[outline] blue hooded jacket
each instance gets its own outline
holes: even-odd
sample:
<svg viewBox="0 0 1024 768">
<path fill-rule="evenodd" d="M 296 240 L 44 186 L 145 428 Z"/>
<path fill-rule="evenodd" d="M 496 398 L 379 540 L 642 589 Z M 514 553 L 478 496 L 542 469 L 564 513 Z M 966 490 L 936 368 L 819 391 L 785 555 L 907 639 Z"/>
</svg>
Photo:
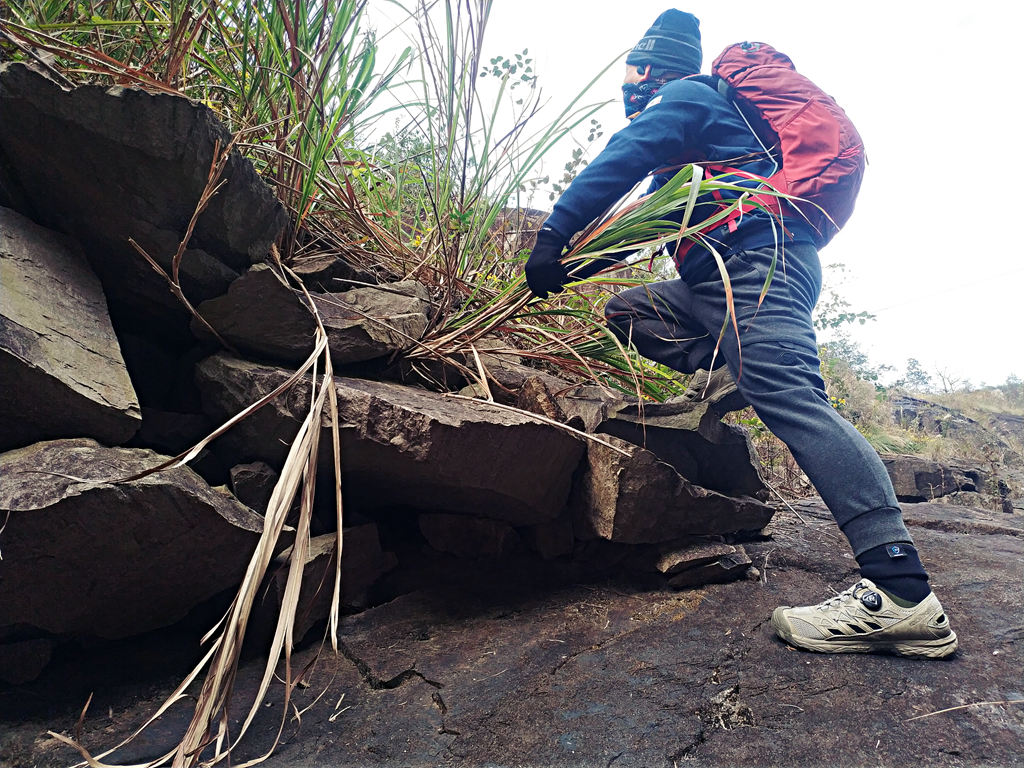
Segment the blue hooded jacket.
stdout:
<svg viewBox="0 0 1024 768">
<path fill-rule="evenodd" d="M 771 176 L 775 169 L 775 162 L 765 155 L 762 146 L 736 107 L 703 78 L 690 78 L 672 81 L 662 86 L 643 112 L 632 120 L 630 124 L 612 136 L 604 150 L 577 176 L 556 203 L 545 224 L 567 240 L 600 215 L 644 178 L 660 169 L 696 161 L 732 165 L 761 177 Z M 742 217 L 736 230 L 730 233 L 724 227 L 712 232 L 712 237 L 724 244 L 719 250 L 723 255 L 747 248 L 774 244 L 784 234 L 768 213 L 756 211 Z M 683 279 L 704 279 L 717 269 L 709 252 L 696 244 L 686 256 L 680 269 Z M 786 242 L 803 241 L 813 242 L 812 227 L 794 216 L 786 220 Z M 698 199 L 691 221 L 698 224 L 721 208 L 719 204 L 706 196 Z M 659 188 L 675 173 L 674 169 L 663 175 L 654 175 L 649 191 Z M 759 182 L 734 176 L 740 186 L 756 187 Z M 723 198 L 737 198 L 740 192 L 723 192 Z M 762 153 L 741 163 L 731 162 L 755 153 Z"/>
</svg>

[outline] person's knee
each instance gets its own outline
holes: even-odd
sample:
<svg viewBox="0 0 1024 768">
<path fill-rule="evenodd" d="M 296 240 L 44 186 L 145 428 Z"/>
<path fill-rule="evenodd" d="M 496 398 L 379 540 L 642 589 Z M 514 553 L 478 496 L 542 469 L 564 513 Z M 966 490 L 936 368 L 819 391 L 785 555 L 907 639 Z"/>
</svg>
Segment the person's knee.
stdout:
<svg viewBox="0 0 1024 768">
<path fill-rule="evenodd" d="M 750 402 L 778 401 L 782 405 L 789 403 L 812 408 L 828 401 L 820 369 L 820 363 L 815 349 L 806 343 L 783 340 L 745 344 L 737 362 L 742 372 L 738 384 Z"/>
</svg>

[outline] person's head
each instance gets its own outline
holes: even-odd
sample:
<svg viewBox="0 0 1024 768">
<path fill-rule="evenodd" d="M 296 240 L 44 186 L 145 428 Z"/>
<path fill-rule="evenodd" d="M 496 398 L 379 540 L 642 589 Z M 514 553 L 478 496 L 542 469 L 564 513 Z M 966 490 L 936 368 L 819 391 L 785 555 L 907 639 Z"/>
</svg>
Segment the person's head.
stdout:
<svg viewBox="0 0 1024 768">
<path fill-rule="evenodd" d="M 674 9 L 669 9 L 659 15 L 642 39 L 635 45 L 626 58 L 627 67 L 632 67 L 635 72 L 650 67 L 648 77 L 658 79 L 670 74 L 680 77 L 699 73 L 702 62 L 702 53 L 699 20 L 691 14 Z"/>
<path fill-rule="evenodd" d="M 623 90 L 626 115 L 631 118 L 642 111 L 661 85 L 672 80 L 699 73 L 702 61 L 699 20 L 691 14 L 673 9 L 669 9 L 660 15 L 648 31 L 627 56 Z"/>
</svg>

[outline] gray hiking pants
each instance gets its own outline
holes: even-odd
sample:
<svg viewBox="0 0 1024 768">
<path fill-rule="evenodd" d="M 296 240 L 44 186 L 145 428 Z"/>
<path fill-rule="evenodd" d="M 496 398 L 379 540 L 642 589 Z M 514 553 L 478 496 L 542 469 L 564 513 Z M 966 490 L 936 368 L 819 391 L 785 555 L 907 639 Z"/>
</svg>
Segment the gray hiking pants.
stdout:
<svg viewBox="0 0 1024 768">
<path fill-rule="evenodd" d="M 740 251 L 724 256 L 730 277 L 740 334 L 739 346 L 730 320 L 714 367 L 725 363 L 737 379 L 738 388 L 767 427 L 786 444 L 831 511 L 856 556 L 873 547 L 894 542 L 911 542 L 889 477 L 879 457 L 863 436 L 830 405 L 821 374 L 811 314 L 821 289 L 821 267 L 816 249 L 808 243 L 788 245 L 780 256 L 770 288 L 759 309 L 758 300 L 772 260 L 774 246 Z M 634 288 L 613 297 L 604 310 L 611 329 L 624 342 L 631 341 L 642 355 L 684 374 L 711 367 L 714 348 L 725 319 L 726 299 L 723 281 L 716 268 L 697 278 L 677 279 Z"/>
</svg>

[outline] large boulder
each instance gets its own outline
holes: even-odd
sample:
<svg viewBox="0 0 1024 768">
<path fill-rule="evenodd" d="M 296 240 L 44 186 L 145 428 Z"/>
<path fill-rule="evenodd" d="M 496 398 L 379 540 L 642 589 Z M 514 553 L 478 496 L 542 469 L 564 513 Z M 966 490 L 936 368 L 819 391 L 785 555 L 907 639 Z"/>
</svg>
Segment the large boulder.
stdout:
<svg viewBox="0 0 1024 768">
<path fill-rule="evenodd" d="M 82 86 L 68 90 L 22 64 L 0 63 L 0 184 L 19 211 L 37 222 L 72 235 L 81 241 L 111 300 L 127 306 L 134 320 L 174 316 L 184 321 L 187 316 L 164 282 L 129 243 L 131 237 L 167 270 L 207 183 L 215 152 L 228 146 L 232 136 L 209 108 L 181 97 L 122 87 Z M 240 271 L 264 257 L 285 226 L 286 213 L 270 188 L 258 176 L 250 162 L 233 151 L 221 177 L 224 182 L 199 219 L 180 267 L 183 289 L 193 303 L 221 294 Z"/>
<path fill-rule="evenodd" d="M 335 377 L 342 442 L 343 486 L 347 501 L 364 510 L 399 505 L 426 511 L 450 512 L 482 516 L 520 526 L 552 521 L 566 506 L 573 473 L 585 451 L 582 442 L 568 432 L 522 414 L 481 402 L 451 397 L 393 383 Z M 305 378 L 266 407 L 254 413 L 221 438 L 225 449 L 234 453 L 234 463 L 261 460 L 278 467 L 309 406 L 310 380 Z M 261 365 L 219 353 L 198 364 L 197 377 L 207 410 L 215 419 L 226 420 L 284 382 L 290 374 L 288 370 Z M 325 470 L 331 462 L 326 421 L 321 454 Z"/>
<path fill-rule="evenodd" d="M 128 441 L 141 424 L 140 407 L 111 324 L 103 291 L 75 242 L 60 234 L 40 227 L 10 209 L 0 208 L 0 393 L 0 451 L 46 439 L 87 436 L 112 445 Z"/>
<path fill-rule="evenodd" d="M 262 528 L 262 519 L 229 495 L 213 489 L 188 467 L 159 472 L 131 482 L 120 481 L 163 461 L 165 457 L 143 449 L 106 448 L 89 439 L 49 441 L 0 454 L 0 519 L 5 519 L 0 567 L 0 629 L 20 625 L 51 633 L 119 638 L 170 625 L 185 616 L 191 608 L 240 582 Z"/>
<path fill-rule="evenodd" d="M 932 401 L 907 395 L 900 395 L 893 398 L 890 402 L 895 422 L 902 426 L 932 434 L 978 441 L 982 443 L 991 443 L 1001 448 L 1009 447 L 997 430 L 993 431 L 961 411 Z"/>
<path fill-rule="evenodd" d="M 290 287 L 269 265 L 256 265 L 232 283 L 225 295 L 203 302 L 198 308 L 199 313 L 222 338 L 242 351 L 261 358 L 296 364 L 306 359 L 313 350 L 317 324 L 301 292 Z M 314 293 L 310 296 L 325 327 L 334 365 L 371 360 L 408 347 L 421 336 L 427 327 L 429 306 L 426 288 L 413 280 L 388 285 L 357 288 L 337 293 Z M 198 320 L 192 320 L 193 333 L 202 338 L 209 333 Z"/>
<path fill-rule="evenodd" d="M 772 518 L 772 509 L 754 497 L 731 497 L 697 486 L 651 452 L 620 439 L 612 437 L 606 439 L 615 448 L 596 443 L 588 445 L 587 459 L 574 490 L 573 505 L 575 536 L 583 540 L 597 538 L 628 544 L 662 543 L 689 536 L 762 529 Z"/>
<path fill-rule="evenodd" d="M 891 479 L 898 499 L 903 502 L 917 502 L 934 500 L 958 492 L 981 492 L 986 489 L 987 473 L 980 469 L 960 464 L 938 462 L 914 456 L 898 454 L 882 455 L 882 460 Z"/>
<path fill-rule="evenodd" d="M 677 400 L 660 403 L 638 403 L 623 401 L 606 407 L 604 418 L 596 425 L 595 432 L 612 435 L 646 449 L 694 484 L 730 496 L 751 496 L 766 500 L 768 492 L 759 471 L 759 462 L 749 436 L 743 428 L 723 423 L 720 416 L 709 403 Z"/>
</svg>

